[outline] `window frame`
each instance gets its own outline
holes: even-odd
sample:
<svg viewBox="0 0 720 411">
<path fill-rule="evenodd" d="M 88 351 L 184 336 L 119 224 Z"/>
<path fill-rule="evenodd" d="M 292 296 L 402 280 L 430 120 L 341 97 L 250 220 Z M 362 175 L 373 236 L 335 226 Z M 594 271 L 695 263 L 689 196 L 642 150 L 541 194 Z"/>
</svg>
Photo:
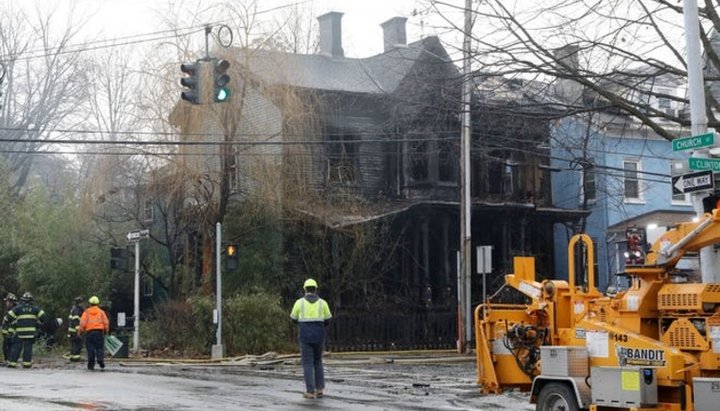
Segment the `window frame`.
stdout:
<svg viewBox="0 0 720 411">
<path fill-rule="evenodd" d="M 642 171 L 642 166 L 640 158 L 623 158 L 623 173 L 622 177 L 623 199 L 625 203 L 644 203 L 643 190 L 642 183 L 639 176 Z M 636 196 L 632 197 L 628 195 L 627 183 L 635 181 L 636 187 Z M 627 167 L 628 164 L 635 164 L 635 169 L 630 171 Z M 628 177 L 628 172 L 634 173 L 634 177 Z"/>
</svg>

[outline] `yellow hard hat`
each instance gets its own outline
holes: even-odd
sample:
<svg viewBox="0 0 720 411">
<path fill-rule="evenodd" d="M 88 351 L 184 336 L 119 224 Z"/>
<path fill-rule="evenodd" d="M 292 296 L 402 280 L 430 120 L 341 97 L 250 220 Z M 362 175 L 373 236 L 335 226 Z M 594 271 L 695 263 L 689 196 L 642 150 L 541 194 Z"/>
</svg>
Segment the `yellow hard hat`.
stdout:
<svg viewBox="0 0 720 411">
<path fill-rule="evenodd" d="M 318 288 L 317 282 L 313 279 L 309 278 L 311 279 L 307 279 L 304 283 L 303 288 L 306 289 L 310 287 Z"/>
<path fill-rule="evenodd" d="M 98 297 L 97 296 L 94 296 L 90 297 L 88 302 L 92 305 L 98 305 L 100 301 Z"/>
</svg>

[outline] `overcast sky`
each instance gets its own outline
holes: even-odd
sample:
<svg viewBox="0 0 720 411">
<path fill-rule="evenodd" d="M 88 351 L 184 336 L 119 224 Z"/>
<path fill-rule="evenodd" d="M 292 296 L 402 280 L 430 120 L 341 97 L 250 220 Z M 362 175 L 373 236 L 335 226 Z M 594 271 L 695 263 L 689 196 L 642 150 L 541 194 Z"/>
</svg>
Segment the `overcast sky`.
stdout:
<svg viewBox="0 0 720 411">
<path fill-rule="evenodd" d="M 347 57 L 363 57 L 382 52 L 382 31 L 379 25 L 389 19 L 396 16 L 408 17 L 407 29 L 409 43 L 422 37 L 435 34 L 423 20 L 423 16 L 413 16 L 413 11 L 419 11 L 427 4 L 419 0 L 257 0 L 258 12 L 269 17 L 273 13 L 261 13 L 267 10 L 275 10 L 297 4 L 307 9 L 316 17 L 330 11 L 338 11 L 343 13 L 343 46 Z M 39 3 L 46 7 L 60 7 L 64 14 L 74 5 L 73 18 L 77 20 L 89 19 L 85 32 L 97 39 L 112 38 L 149 33 L 168 28 L 161 25 L 161 16 L 167 14 L 171 9 L 199 10 L 211 8 L 214 4 L 233 0 L 1 0 L 8 1 L 15 6 L 30 8 Z M 188 26 L 198 23 L 187 21 Z"/>
</svg>

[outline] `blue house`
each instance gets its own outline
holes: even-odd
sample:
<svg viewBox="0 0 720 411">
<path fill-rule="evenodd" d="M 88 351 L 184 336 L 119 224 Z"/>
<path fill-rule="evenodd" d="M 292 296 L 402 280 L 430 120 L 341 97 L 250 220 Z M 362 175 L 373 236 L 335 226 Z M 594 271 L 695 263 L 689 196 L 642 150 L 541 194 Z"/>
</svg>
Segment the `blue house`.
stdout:
<svg viewBox="0 0 720 411">
<path fill-rule="evenodd" d="M 584 232 L 592 238 L 595 244 L 598 278 L 598 286 L 603 290 L 616 284 L 615 273 L 622 272 L 628 257 L 626 239 L 628 232 L 638 233 L 644 242 L 652 243 L 666 228 L 679 222 L 692 220 L 694 213 L 689 194 L 672 195 L 671 176 L 687 173 L 687 152 L 673 152 L 671 143 L 637 121 L 615 110 L 609 109 L 565 118 L 556 123 L 551 136 L 551 164 L 553 168 L 553 201 L 557 206 L 565 208 L 582 208 L 592 211 L 577 227 L 555 225 L 555 247 L 556 279 L 567 279 L 567 246 L 569 238 L 576 232 Z M 645 84 L 655 92 L 645 102 L 649 110 L 671 110 L 679 115 L 682 109 L 675 100 L 655 97 L 660 94 L 683 96 L 682 83 L 666 76 L 649 77 Z M 593 104 L 592 99 L 578 89 L 578 100 L 586 104 Z M 687 130 L 671 129 L 676 136 L 689 135 Z M 673 127 L 668 121 L 667 128 Z"/>
</svg>

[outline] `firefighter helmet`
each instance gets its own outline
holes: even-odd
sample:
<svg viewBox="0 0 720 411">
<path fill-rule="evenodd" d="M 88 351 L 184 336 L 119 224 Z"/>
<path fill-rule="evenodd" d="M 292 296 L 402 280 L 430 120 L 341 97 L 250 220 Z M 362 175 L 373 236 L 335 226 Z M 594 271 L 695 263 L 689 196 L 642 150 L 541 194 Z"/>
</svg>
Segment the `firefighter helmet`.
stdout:
<svg viewBox="0 0 720 411">
<path fill-rule="evenodd" d="M 303 287 L 305 289 L 312 287 L 316 288 L 318 287 L 317 282 L 313 279 L 310 278 L 305 281 Z"/>
<path fill-rule="evenodd" d="M 31 293 L 29 292 L 25 292 L 20 299 L 22 301 L 26 302 L 30 302 L 34 299 Z"/>
<path fill-rule="evenodd" d="M 98 297 L 97 296 L 93 296 L 89 298 L 88 302 L 92 305 L 99 305 L 100 301 Z"/>
<path fill-rule="evenodd" d="M 8 293 L 4 300 L 7 301 L 17 301 L 17 299 L 16 295 L 12 293 Z"/>
<path fill-rule="evenodd" d="M 84 301 L 84 297 L 80 296 L 76 296 L 78 297 L 75 297 L 74 302 L 78 304 L 83 302 Z"/>
</svg>

